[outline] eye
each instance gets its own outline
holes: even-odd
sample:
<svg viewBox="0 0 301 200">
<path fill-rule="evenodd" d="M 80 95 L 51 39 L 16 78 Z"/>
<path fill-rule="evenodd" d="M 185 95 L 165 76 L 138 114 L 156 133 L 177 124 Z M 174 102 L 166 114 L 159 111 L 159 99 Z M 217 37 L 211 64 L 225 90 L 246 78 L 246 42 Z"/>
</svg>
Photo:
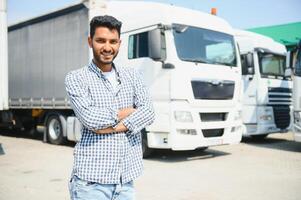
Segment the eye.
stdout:
<svg viewBox="0 0 301 200">
<path fill-rule="evenodd" d="M 101 38 L 94 40 L 98 43 L 105 43 L 107 41 L 104 39 Z"/>
<path fill-rule="evenodd" d="M 117 44 L 118 42 L 118 40 L 111 40 L 110 43 L 113 44 Z"/>
</svg>

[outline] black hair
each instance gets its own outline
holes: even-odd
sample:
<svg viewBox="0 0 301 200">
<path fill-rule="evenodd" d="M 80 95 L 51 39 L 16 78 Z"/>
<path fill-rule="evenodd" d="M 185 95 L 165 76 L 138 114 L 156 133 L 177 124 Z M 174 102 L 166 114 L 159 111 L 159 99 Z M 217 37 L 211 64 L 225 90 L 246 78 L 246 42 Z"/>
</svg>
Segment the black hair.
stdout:
<svg viewBox="0 0 301 200">
<path fill-rule="evenodd" d="M 93 17 L 91 21 L 90 22 L 90 37 L 93 38 L 95 31 L 97 27 L 105 27 L 111 30 L 116 29 L 118 33 L 120 38 L 120 34 L 122 23 L 123 22 L 121 22 L 112 16 L 106 15 L 103 16 L 97 16 Z"/>
</svg>

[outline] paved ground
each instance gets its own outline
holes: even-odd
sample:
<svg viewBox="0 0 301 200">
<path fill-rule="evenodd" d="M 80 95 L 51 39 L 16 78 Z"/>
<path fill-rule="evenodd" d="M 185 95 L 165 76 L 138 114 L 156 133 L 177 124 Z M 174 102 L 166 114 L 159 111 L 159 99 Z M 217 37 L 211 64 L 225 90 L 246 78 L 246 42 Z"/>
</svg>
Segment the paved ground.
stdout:
<svg viewBox="0 0 301 200">
<path fill-rule="evenodd" d="M 290 133 L 285 134 L 276 134 L 269 136 L 266 140 L 257 142 L 247 139 L 237 145 L 212 147 L 204 152 L 200 151 L 177 152 L 165 151 L 159 151 L 150 159 L 145 160 L 145 174 L 134 183 L 137 190 L 137 200 L 221 200 L 294 200 L 301 199 L 301 143 L 294 142 Z M 58 146 L 42 143 L 40 138 L 32 138 L 22 134 L 12 135 L 2 131 L 0 135 L 0 200 L 52 200 L 69 199 L 67 184 L 72 164 L 73 144 Z"/>
</svg>

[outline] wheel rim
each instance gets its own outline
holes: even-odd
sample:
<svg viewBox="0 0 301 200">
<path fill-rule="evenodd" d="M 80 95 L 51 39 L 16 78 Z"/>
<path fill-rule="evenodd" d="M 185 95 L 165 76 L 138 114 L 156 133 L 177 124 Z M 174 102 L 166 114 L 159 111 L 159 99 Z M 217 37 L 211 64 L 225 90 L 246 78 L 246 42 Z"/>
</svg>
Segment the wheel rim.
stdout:
<svg viewBox="0 0 301 200">
<path fill-rule="evenodd" d="M 51 119 L 51 121 L 50 121 L 48 130 L 49 132 L 49 136 L 54 140 L 58 139 L 61 134 L 61 130 L 60 123 L 57 119 Z"/>
</svg>

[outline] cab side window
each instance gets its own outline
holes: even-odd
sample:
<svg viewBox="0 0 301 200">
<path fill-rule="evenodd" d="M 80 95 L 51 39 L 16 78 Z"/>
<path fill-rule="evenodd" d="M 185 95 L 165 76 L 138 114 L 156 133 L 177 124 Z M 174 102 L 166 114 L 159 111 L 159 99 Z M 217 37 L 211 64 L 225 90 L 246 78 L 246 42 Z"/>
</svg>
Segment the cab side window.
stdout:
<svg viewBox="0 0 301 200">
<path fill-rule="evenodd" d="M 132 59 L 144 57 L 149 57 L 149 50 L 148 46 L 149 46 L 148 36 L 148 32 L 144 32 L 140 33 L 132 35 L 129 36 L 128 57 L 130 59 Z"/>
</svg>

